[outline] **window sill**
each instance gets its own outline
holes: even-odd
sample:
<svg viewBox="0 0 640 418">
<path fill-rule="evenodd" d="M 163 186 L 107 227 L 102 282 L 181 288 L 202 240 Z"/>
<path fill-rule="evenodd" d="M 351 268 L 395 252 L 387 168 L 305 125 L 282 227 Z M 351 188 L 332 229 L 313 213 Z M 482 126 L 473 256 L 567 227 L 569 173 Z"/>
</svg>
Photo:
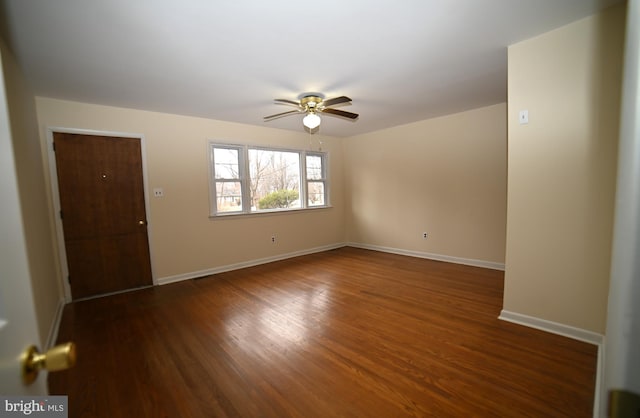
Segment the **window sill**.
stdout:
<svg viewBox="0 0 640 418">
<path fill-rule="evenodd" d="M 331 205 L 324 206 L 320 206 L 304 208 L 288 209 L 275 210 L 255 212 L 249 213 L 225 213 L 214 215 L 209 215 L 209 220 L 234 219 L 242 218 L 259 217 L 279 215 L 284 215 L 305 212 L 312 211 L 316 211 L 326 209 L 330 209 L 334 207 Z"/>
</svg>

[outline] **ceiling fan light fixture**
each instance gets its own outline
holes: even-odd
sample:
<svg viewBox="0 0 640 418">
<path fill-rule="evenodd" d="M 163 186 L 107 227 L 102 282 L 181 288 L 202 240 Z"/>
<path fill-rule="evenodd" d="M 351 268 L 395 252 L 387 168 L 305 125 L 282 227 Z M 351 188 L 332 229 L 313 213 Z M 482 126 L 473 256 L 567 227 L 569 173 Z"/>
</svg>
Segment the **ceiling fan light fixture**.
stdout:
<svg viewBox="0 0 640 418">
<path fill-rule="evenodd" d="M 323 95 L 319 93 L 306 93 L 298 97 L 299 101 L 287 99 L 274 99 L 276 104 L 286 105 L 295 107 L 296 109 L 263 117 L 264 121 L 267 122 L 283 117 L 303 114 L 303 125 L 310 133 L 314 133 L 321 123 L 320 113 L 326 114 L 333 117 L 338 117 L 348 119 L 354 121 L 360 116 L 355 113 L 333 108 L 335 106 L 346 103 L 351 103 L 351 99 L 346 96 L 340 96 L 325 100 Z"/>
<path fill-rule="evenodd" d="M 303 119 L 303 125 L 312 130 L 316 128 L 320 125 L 321 121 L 321 118 L 315 113 L 308 113 Z"/>
</svg>

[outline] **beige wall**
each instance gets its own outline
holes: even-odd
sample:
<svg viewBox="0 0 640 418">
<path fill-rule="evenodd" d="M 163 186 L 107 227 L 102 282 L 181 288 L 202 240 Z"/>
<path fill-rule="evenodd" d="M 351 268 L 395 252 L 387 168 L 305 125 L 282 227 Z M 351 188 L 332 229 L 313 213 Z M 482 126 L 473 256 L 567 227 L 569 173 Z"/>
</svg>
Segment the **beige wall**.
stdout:
<svg viewBox="0 0 640 418">
<path fill-rule="evenodd" d="M 57 255 L 54 250 L 52 228 L 50 227 L 45 178 L 42 163 L 42 155 L 38 132 L 34 97 L 15 60 L 4 44 L 0 40 L 11 131 L 15 156 L 17 176 L 24 227 L 29 267 L 40 340 L 44 345 L 47 341 L 62 295 L 58 272 Z"/>
<path fill-rule="evenodd" d="M 150 198 L 150 225 L 152 260 L 155 279 L 164 279 L 256 260 L 344 243 L 343 159 L 340 139 L 322 136 L 324 150 L 329 152 L 332 208 L 309 210 L 279 214 L 245 216 L 213 220 L 209 218 L 208 140 L 309 150 L 309 135 L 302 131 L 296 132 L 224 122 L 214 120 L 120 108 L 85 104 L 38 97 L 36 101 L 42 143 L 46 140 L 46 127 L 58 127 L 143 134 L 145 136 L 149 192 L 155 187 L 164 188 L 164 198 Z M 278 235 L 276 244 L 270 243 L 272 234 Z M 312 146 L 317 150 L 318 144 L 315 139 Z"/>
<path fill-rule="evenodd" d="M 504 264 L 506 211 L 506 103 L 410 124 L 345 139 L 345 168 L 348 241 L 360 244 Z M 428 240 L 422 239 L 422 232 L 429 232 Z"/>
<path fill-rule="evenodd" d="M 624 22 L 624 4 L 508 48 L 508 91 L 509 169 L 506 268 L 504 310 L 547 320 L 603 334 L 605 329 L 614 197 Z M 529 125 L 518 124 L 518 111 L 529 110 Z"/>
</svg>

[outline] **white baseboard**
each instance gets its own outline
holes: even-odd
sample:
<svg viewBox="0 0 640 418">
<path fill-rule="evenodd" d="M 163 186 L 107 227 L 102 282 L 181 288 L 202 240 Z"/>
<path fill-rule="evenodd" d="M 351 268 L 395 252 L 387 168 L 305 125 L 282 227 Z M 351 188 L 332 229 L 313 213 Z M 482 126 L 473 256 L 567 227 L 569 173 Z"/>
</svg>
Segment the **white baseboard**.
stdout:
<svg viewBox="0 0 640 418">
<path fill-rule="evenodd" d="M 462 258 L 436 254 L 379 246 L 350 242 L 348 243 L 340 243 L 324 246 L 258 259 L 192 272 L 177 275 L 158 278 L 156 282 L 158 285 L 162 285 L 206 276 L 220 273 L 282 260 L 299 256 L 321 252 L 348 246 L 402 255 L 448 262 L 492 269 L 497 270 L 505 270 L 505 264 L 479 260 Z"/>
<path fill-rule="evenodd" d="M 43 348 L 47 350 L 55 345 L 57 338 L 60 325 L 65 304 L 65 298 L 59 300 L 54 317 L 49 330 L 48 336 Z"/>
<path fill-rule="evenodd" d="M 499 319 L 525 326 L 556 334 L 584 342 L 596 345 L 598 349 L 596 372 L 596 378 L 594 395 L 593 416 L 595 418 L 603 417 L 602 410 L 606 407 L 602 403 L 606 396 L 606 392 L 604 389 L 604 361 L 605 337 L 601 334 L 579 328 L 566 325 L 518 313 L 502 310 L 499 316 Z"/>
<path fill-rule="evenodd" d="M 445 255 L 409 250 L 374 245 L 351 242 L 349 242 L 345 245 L 353 247 L 378 251 L 408 256 L 428 259 L 472 266 L 505 271 L 505 264 L 495 262 L 457 257 Z"/>
<path fill-rule="evenodd" d="M 157 280 L 157 285 L 162 285 L 211 275 L 220 273 L 259 265 L 305 255 L 322 252 L 344 247 L 345 243 L 338 243 L 324 246 L 307 249 L 279 255 L 232 264 L 199 271 L 192 272 L 171 276 L 164 277 Z"/>
<path fill-rule="evenodd" d="M 560 335 L 577 340 L 593 344 L 598 346 L 602 344 L 604 336 L 601 334 L 575 327 L 526 315 L 505 310 L 502 310 L 499 316 L 499 319 Z"/>
</svg>

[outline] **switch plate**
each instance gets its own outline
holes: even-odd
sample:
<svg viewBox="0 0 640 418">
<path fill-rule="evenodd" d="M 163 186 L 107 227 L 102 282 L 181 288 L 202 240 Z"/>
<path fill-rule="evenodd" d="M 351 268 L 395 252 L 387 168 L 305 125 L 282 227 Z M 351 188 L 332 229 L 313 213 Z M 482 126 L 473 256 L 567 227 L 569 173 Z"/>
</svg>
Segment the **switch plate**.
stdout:
<svg viewBox="0 0 640 418">
<path fill-rule="evenodd" d="M 153 191 L 154 197 L 163 197 L 164 195 L 163 189 L 161 188 L 154 188 Z"/>
<path fill-rule="evenodd" d="M 524 124 L 528 124 L 529 122 L 529 117 L 528 110 L 521 110 L 519 113 L 519 122 L 521 125 Z"/>
</svg>

